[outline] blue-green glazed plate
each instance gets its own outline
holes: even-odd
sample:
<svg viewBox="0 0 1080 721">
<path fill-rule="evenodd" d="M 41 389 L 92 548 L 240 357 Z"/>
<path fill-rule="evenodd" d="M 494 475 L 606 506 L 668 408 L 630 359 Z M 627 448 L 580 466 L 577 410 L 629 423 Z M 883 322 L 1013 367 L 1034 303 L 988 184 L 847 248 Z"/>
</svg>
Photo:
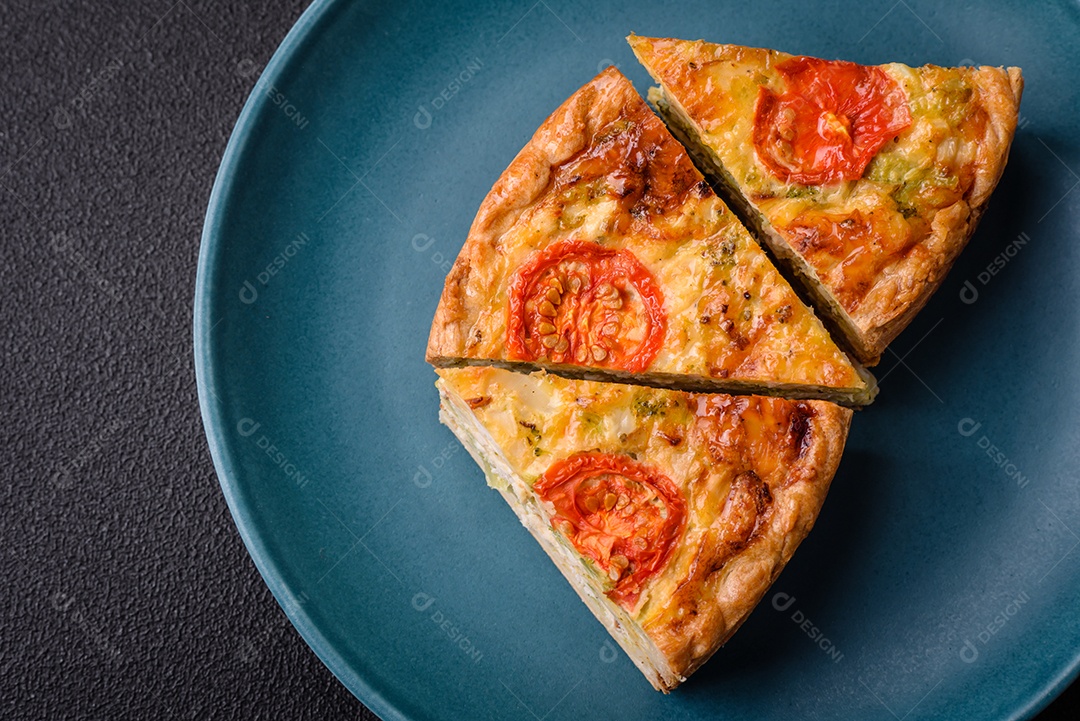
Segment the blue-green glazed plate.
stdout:
<svg viewBox="0 0 1080 721">
<path fill-rule="evenodd" d="M 1078 487 L 1080 208 L 1076 57 L 1080 44 L 1079 8 L 1059 3 L 769 2 L 726 4 L 524 0 L 502 4 L 318 2 L 304 15 L 261 75 L 225 153 L 206 217 L 195 302 L 195 350 L 202 412 L 218 475 L 241 535 L 271 590 L 308 643 L 345 685 L 382 717 L 388 719 L 843 719 L 1030 718 L 1075 676 L 1080 662 L 1080 493 Z M 607 636 L 438 419 L 433 370 L 424 363 L 425 341 L 444 277 L 492 183 L 549 113 L 604 66 L 615 64 L 645 92 L 649 80 L 623 39 L 630 32 L 747 44 L 861 62 L 1020 65 L 1028 82 L 1012 158 L 980 229 L 937 295 L 877 368 L 881 398 L 855 418 L 848 449 L 816 528 L 770 593 L 732 642 L 676 693 L 657 694 Z M 236 72 L 260 71 L 243 61 Z"/>
</svg>

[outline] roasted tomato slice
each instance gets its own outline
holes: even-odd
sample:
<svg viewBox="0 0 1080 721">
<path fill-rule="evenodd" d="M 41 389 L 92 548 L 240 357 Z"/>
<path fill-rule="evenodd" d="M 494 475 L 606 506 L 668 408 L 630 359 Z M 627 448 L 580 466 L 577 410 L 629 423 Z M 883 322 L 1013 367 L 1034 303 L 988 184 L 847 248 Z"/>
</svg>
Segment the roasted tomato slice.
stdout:
<svg viewBox="0 0 1080 721">
<path fill-rule="evenodd" d="M 758 157 L 777 178 L 810 186 L 860 178 L 871 159 L 886 142 L 912 124 L 907 98 L 902 88 L 880 68 L 839 61 L 828 61 L 807 57 L 795 57 L 776 65 L 777 69 L 786 82 L 786 93 L 779 95 L 764 86 L 760 89 L 755 110 L 753 141 Z"/>
<path fill-rule="evenodd" d="M 521 360 L 547 359 L 556 362 L 640 372 L 646 370 L 659 352 L 667 328 L 662 293 L 650 273 L 630 251 L 609 249 L 590 242 L 567 240 L 555 244 L 539 252 L 518 270 L 511 282 L 507 337 L 510 357 Z"/>
<path fill-rule="evenodd" d="M 644 582 L 664 566 L 685 524 L 685 504 L 679 489 L 666 477 L 657 471 L 626 456 L 587 452 L 555 462 L 536 483 L 534 489 L 543 500 L 551 502 L 555 509 L 553 527 L 569 539 L 581 554 L 593 560 L 616 584 L 607 595 L 628 610 L 636 603 Z"/>
</svg>

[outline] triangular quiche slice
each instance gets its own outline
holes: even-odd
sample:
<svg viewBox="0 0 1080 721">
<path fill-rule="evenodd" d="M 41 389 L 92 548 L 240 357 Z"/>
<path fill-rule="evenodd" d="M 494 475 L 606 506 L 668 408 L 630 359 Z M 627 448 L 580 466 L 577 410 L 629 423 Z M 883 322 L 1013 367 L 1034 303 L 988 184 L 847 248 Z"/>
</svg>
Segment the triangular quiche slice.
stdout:
<svg viewBox="0 0 1080 721">
<path fill-rule="evenodd" d="M 582 599 L 656 689 L 668 692 L 687 678 L 733 635 L 764 595 L 815 522 L 842 454 L 853 411 L 825 401 L 795 401 L 771 397 L 704 394 L 565 378 L 540 372 L 529 375 L 488 367 L 439 369 L 440 418 L 457 436 Z"/>
<path fill-rule="evenodd" d="M 447 277 L 430 334 L 427 357 L 437 368 L 486 363 L 526 370 L 544 369 L 571 376 L 622 380 L 681 389 L 760 393 L 831 400 L 854 406 L 869 404 L 877 389 L 872 377 L 836 346 L 819 319 L 798 297 L 732 212 L 718 199 L 678 142 L 619 71 L 610 67 L 574 94 L 548 118 L 499 179 L 481 205 L 462 250 Z"/>
<path fill-rule="evenodd" d="M 818 310 L 834 322 L 857 357 L 868 366 L 876 364 L 887 345 L 905 328 L 934 292 L 969 239 L 1004 168 L 1016 126 L 1023 84 L 1020 68 L 908 66 L 897 63 L 867 66 L 739 46 L 633 36 L 627 38 L 640 61 L 661 86 L 650 91 L 650 99 L 709 174 L 716 176 L 775 255 L 803 280 Z"/>
</svg>

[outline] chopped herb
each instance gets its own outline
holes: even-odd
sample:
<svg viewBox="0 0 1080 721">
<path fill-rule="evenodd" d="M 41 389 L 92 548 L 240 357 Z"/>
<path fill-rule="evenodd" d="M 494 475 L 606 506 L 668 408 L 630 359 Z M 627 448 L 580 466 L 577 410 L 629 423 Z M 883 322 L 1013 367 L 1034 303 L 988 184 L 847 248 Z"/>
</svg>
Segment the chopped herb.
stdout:
<svg viewBox="0 0 1080 721">
<path fill-rule="evenodd" d="M 533 423 L 525 421 L 519 421 L 519 425 L 525 428 L 529 431 L 529 435 L 526 437 L 526 441 L 530 446 L 534 446 L 542 440 L 542 435 Z"/>
<path fill-rule="evenodd" d="M 707 245 L 703 252 L 702 257 L 709 261 L 712 266 L 733 265 L 735 261 L 734 255 L 737 249 L 737 242 L 733 237 L 728 237 L 715 244 L 711 243 Z"/>
<path fill-rule="evenodd" d="M 806 186 L 793 186 L 786 191 L 785 198 L 792 199 L 806 197 L 814 197 L 817 193 L 817 188 Z"/>
<path fill-rule="evenodd" d="M 652 398 L 646 395 L 640 395 L 633 401 L 633 412 L 640 418 L 650 417 L 658 415 L 664 415 L 666 404 L 664 400 Z"/>
<path fill-rule="evenodd" d="M 904 204 L 898 204 L 898 209 L 902 216 L 906 219 L 916 216 L 918 213 L 917 209 L 910 205 Z"/>
</svg>

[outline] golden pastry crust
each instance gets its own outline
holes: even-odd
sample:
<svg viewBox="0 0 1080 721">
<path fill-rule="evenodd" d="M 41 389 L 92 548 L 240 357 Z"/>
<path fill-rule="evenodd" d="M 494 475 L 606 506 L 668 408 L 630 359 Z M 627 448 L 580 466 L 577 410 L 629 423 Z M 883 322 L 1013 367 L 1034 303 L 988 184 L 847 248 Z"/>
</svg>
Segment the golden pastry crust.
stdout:
<svg viewBox="0 0 1080 721">
<path fill-rule="evenodd" d="M 625 636 L 626 624 L 644 632 L 664 661 L 657 673 L 648 663 L 642 668 L 658 688 L 668 691 L 697 669 L 730 637 L 759 602 L 815 522 L 842 455 L 852 411 L 824 401 L 792 401 L 770 397 L 697 394 L 635 386 L 574 380 L 539 373 L 529 376 L 489 367 L 438 370 L 443 398 L 477 420 L 513 475 L 519 508 L 542 508 L 544 529 L 538 537 L 587 604 L 591 595 L 582 591 L 583 583 L 611 595 L 614 585 L 602 563 L 584 560 L 568 569 L 549 548 L 557 541 L 569 548 L 570 540 L 560 533 L 556 510 L 532 490 L 550 469 L 582 452 L 632 459 L 669 479 L 685 502 L 685 525 L 664 565 L 645 584 L 638 597 L 620 607 L 608 599 L 618 624 L 605 623 L 639 666 L 648 654 Z M 476 439 L 462 438 L 475 454 Z M 607 611 L 590 606 L 602 620 Z M 490 457 L 482 462 L 492 476 Z"/>
<path fill-rule="evenodd" d="M 828 402 L 805 402 L 811 413 L 807 420 L 806 440 L 798 456 L 786 469 L 786 477 L 772 493 L 772 507 L 750 544 L 724 562 L 725 545 L 712 546 L 702 543 L 689 573 L 662 616 L 647 625 L 646 629 L 682 676 L 689 676 L 732 636 L 764 596 L 815 523 L 841 458 L 851 421 L 851 412 Z M 723 525 L 718 522 L 713 526 L 722 534 Z"/>
<path fill-rule="evenodd" d="M 914 318 L 940 286 L 955 260 L 971 238 L 1006 165 L 1011 142 L 1015 132 L 1023 86 L 1020 68 L 979 67 L 970 69 L 954 69 L 969 75 L 977 100 L 971 104 L 971 113 L 986 112 L 984 130 L 971 141 L 977 149 L 973 163 L 974 179 L 967 197 L 938 210 L 931 217 L 929 234 L 920 244 L 926 251 L 925 255 L 913 253 L 895 265 L 895 273 L 880 279 L 874 290 L 852 316 L 861 334 L 857 337 L 856 354 L 869 365 L 876 365 L 885 349 Z"/>
<path fill-rule="evenodd" d="M 751 215 L 763 240 L 806 284 L 820 311 L 831 315 L 857 357 L 867 365 L 877 364 L 883 351 L 928 301 L 969 239 L 1004 168 L 1015 129 L 1023 82 L 1018 68 L 911 68 L 897 63 L 876 66 L 904 92 L 912 123 L 880 148 L 858 180 L 807 186 L 778 178 L 763 162 L 753 143 L 757 99 L 762 87 L 779 94 L 787 86 L 777 66 L 793 58 L 781 52 L 736 46 L 632 36 L 628 39 L 636 54 L 663 89 L 657 98 L 669 122 L 679 126 L 704 160 Z"/>
<path fill-rule="evenodd" d="M 729 209 L 715 196 L 682 148 L 617 69 L 607 69 L 573 95 L 549 117 L 498 180 L 482 204 L 460 254 L 448 276 L 430 333 L 427 360 L 438 367 L 489 363 L 529 370 L 541 368 L 568 375 L 627 380 L 657 385 L 834 399 L 855 406 L 870 403 L 876 390 L 872 378 L 836 346 L 813 311 L 803 304 Z M 553 313 L 560 314 L 558 301 L 570 298 L 574 269 L 590 262 L 581 254 L 608 253 L 625 265 L 618 273 L 611 308 L 599 321 L 583 300 L 592 326 L 564 326 L 561 317 L 541 318 L 532 326 L 514 317 L 515 288 L 529 283 L 524 270 L 571 246 L 587 249 L 549 272 L 559 291 Z M 626 279 L 629 264 L 644 279 L 634 287 Z M 534 311 L 539 297 L 522 301 L 521 315 Z M 646 308 L 649 297 L 658 297 L 659 315 Z M 583 294 L 604 286 L 586 280 Z M 654 354 L 641 350 L 655 340 Z M 616 337 L 604 335 L 618 325 Z"/>
</svg>

